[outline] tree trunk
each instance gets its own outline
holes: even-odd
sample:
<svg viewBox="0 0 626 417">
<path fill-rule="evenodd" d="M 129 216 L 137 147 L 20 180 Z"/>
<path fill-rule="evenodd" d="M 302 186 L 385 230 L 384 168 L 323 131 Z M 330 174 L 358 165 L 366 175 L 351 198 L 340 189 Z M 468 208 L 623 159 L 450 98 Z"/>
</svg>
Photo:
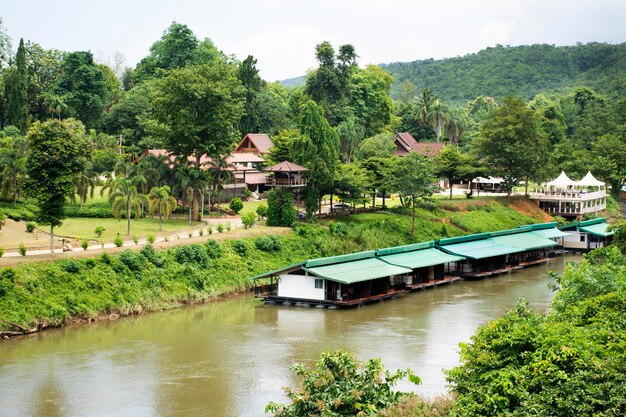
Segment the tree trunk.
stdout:
<svg viewBox="0 0 626 417">
<path fill-rule="evenodd" d="M 376 210 L 375 209 L 375 203 L 376 193 L 376 189 L 373 190 L 372 205 L 372 211 Z"/>
<path fill-rule="evenodd" d="M 412 205 L 412 224 L 411 233 L 412 239 L 414 239 L 415 223 L 415 198 L 414 195 L 411 199 Z"/>
<path fill-rule="evenodd" d="M 453 198 L 453 192 L 452 183 L 451 179 L 447 179 L 449 180 L 450 196 L 451 201 Z"/>
<path fill-rule="evenodd" d="M 54 235 L 53 228 L 54 228 L 52 224 L 51 223 L 50 230 L 50 237 L 51 253 L 53 254 L 55 253 L 54 242 Z"/>
<path fill-rule="evenodd" d="M 159 215 L 160 227 L 160 231 L 162 231 L 162 209 L 160 203 L 159 206 Z"/>
<path fill-rule="evenodd" d="M 189 214 L 188 223 L 191 224 L 192 222 L 192 209 L 193 203 L 190 202 L 189 207 Z"/>
<path fill-rule="evenodd" d="M 386 190 L 383 189 L 382 192 L 382 208 L 385 209 L 385 200 Z"/>
<path fill-rule="evenodd" d="M 201 199 L 201 207 L 200 214 L 198 220 L 201 221 L 203 220 L 204 208 L 204 193 L 200 193 Z"/>
<path fill-rule="evenodd" d="M 330 196 L 330 212 L 332 215 L 333 211 L 333 194 L 331 191 Z"/>
<path fill-rule="evenodd" d="M 131 218 L 130 220 L 131 215 L 130 200 L 130 194 L 127 200 L 127 236 L 130 236 L 130 228 Z"/>
<path fill-rule="evenodd" d="M 528 176 L 526 176 L 525 179 L 525 192 L 524 196 L 527 197 L 528 197 Z"/>
<path fill-rule="evenodd" d="M 437 119 L 436 128 L 436 142 L 439 143 L 441 134 L 442 126 L 441 120 L 439 119 Z"/>
<path fill-rule="evenodd" d="M 195 219 L 199 219 L 199 215 L 198 200 L 197 195 L 194 191 L 193 196 L 192 204 L 193 208 L 193 218 Z"/>
</svg>

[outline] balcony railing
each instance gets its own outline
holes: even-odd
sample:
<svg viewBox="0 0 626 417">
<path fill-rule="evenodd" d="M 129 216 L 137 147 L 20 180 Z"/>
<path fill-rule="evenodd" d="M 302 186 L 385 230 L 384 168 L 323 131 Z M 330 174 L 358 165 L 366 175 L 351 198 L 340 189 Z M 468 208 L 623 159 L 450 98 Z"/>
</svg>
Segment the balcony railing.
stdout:
<svg viewBox="0 0 626 417">
<path fill-rule="evenodd" d="M 562 214 L 571 215 L 580 215 L 588 213 L 594 213 L 600 211 L 604 211 L 606 208 L 606 204 L 597 204 L 599 205 L 589 207 L 581 208 L 569 208 L 563 207 L 560 209 L 557 207 L 546 207 L 542 209 L 548 213 L 560 215 Z"/>
<path fill-rule="evenodd" d="M 573 201 L 590 200 L 602 198 L 606 197 L 606 193 L 605 189 L 600 191 L 592 192 L 579 192 L 575 191 L 567 192 L 530 192 L 529 194 L 531 199 L 541 200 L 562 201 Z"/>
<path fill-rule="evenodd" d="M 284 186 L 288 187 L 307 186 L 307 181 L 303 178 L 291 178 L 287 179 L 279 178 L 268 177 L 266 180 L 266 186 Z"/>
</svg>

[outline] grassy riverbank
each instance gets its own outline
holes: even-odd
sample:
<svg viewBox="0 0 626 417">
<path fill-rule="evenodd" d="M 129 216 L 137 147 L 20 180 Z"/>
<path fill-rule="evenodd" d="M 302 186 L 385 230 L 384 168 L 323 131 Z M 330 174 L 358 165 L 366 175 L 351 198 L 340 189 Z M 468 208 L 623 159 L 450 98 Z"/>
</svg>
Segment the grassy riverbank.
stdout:
<svg viewBox="0 0 626 417">
<path fill-rule="evenodd" d="M 301 224 L 289 235 L 276 237 L 268 244 L 266 237 L 246 238 L 219 243 L 208 237 L 204 242 L 157 250 L 150 246 L 86 259 L 69 259 L 55 262 L 31 263 L 0 269 L 0 331 L 15 331 L 16 327 L 9 322 L 28 328 L 39 326 L 59 326 L 69 321 L 95 319 L 112 314 L 126 315 L 172 308 L 182 304 L 203 302 L 213 298 L 248 289 L 250 276 L 309 258 L 327 256 L 483 231 L 502 229 L 548 220 L 543 214 L 521 201 L 505 202 L 486 200 L 474 202 L 451 202 L 435 207 L 420 208 L 417 231 L 414 241 L 410 235 L 411 217 L 401 210 L 351 215 L 340 219 L 341 227 L 327 223 L 317 225 Z"/>
</svg>

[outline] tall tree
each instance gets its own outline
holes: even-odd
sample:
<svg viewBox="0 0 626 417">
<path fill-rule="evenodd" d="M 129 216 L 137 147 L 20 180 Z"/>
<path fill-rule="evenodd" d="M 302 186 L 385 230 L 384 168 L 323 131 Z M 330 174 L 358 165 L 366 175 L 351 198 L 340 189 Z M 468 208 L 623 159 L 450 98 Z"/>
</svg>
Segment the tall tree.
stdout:
<svg viewBox="0 0 626 417">
<path fill-rule="evenodd" d="M 435 172 L 442 177 L 447 179 L 449 184 L 450 198 L 452 200 L 453 190 L 453 184 L 463 180 L 470 180 L 480 175 L 485 171 L 484 167 L 480 166 L 476 157 L 472 155 L 462 152 L 458 146 L 453 145 L 449 145 L 444 147 L 434 159 Z"/>
<path fill-rule="evenodd" d="M 26 148 L 24 139 L 17 134 L 5 138 L 0 141 L 0 191 L 3 197 L 11 197 L 15 206 L 20 193 L 26 179 Z"/>
<path fill-rule="evenodd" d="M 509 96 L 504 99 L 502 106 L 496 108 L 482 125 L 479 138 L 476 143 L 478 154 L 482 156 L 496 175 L 502 176 L 506 184 L 509 195 L 518 180 L 526 180 L 526 194 L 529 179 L 538 179 L 545 174 L 545 168 L 547 160 L 548 142 L 544 134 L 540 131 L 536 115 L 521 98 Z"/>
<path fill-rule="evenodd" d="M 23 39 L 20 39 L 19 47 L 17 51 L 14 70 L 10 72 L 5 86 L 6 110 L 5 124 L 10 125 L 14 125 L 24 132 L 29 122 L 28 89 L 28 71 L 26 59 L 26 51 Z"/>
<path fill-rule="evenodd" d="M 102 70 L 95 64 L 91 52 L 72 52 L 65 57 L 62 66 L 62 74 L 59 78 L 55 87 L 53 93 L 63 98 L 68 108 L 68 116 L 77 118 L 83 122 L 87 128 L 96 128 L 100 126 L 102 114 L 107 93 L 107 87 Z"/>
<path fill-rule="evenodd" d="M 338 135 L 341 148 L 341 151 L 343 162 L 347 163 L 351 163 L 354 156 L 364 136 L 364 129 L 358 124 L 354 118 L 350 118 L 336 126 L 336 131 Z"/>
<path fill-rule="evenodd" d="M 417 152 L 412 152 L 407 156 L 400 158 L 396 164 L 392 166 L 386 176 L 386 188 L 398 192 L 406 202 L 404 204 L 411 207 L 412 220 L 411 235 L 414 239 L 415 233 L 415 214 L 418 201 L 432 196 L 434 189 L 435 177 L 433 171 L 432 162 Z"/>
<path fill-rule="evenodd" d="M 200 159 L 203 154 L 213 157 L 229 153 L 238 140 L 238 125 L 244 110 L 244 90 L 236 74 L 236 67 L 221 61 L 211 65 L 202 65 L 172 70 L 169 75 L 156 81 L 153 104 L 157 120 L 169 127 L 169 133 L 166 139 L 167 148 L 184 158 L 192 156 L 196 158 L 196 167 L 200 167 Z"/>
<path fill-rule="evenodd" d="M 302 108 L 299 126 L 302 136 L 294 144 L 294 151 L 295 162 L 308 168 L 307 214 L 311 219 L 316 210 L 313 202 L 317 199 L 317 208 L 321 211 L 321 197 L 320 192 L 331 191 L 333 185 L 336 166 L 339 160 L 339 143 L 337 135 L 324 117 L 321 107 L 312 101 L 307 101 Z"/>
<path fill-rule="evenodd" d="M 254 107 L 256 98 L 261 89 L 264 85 L 263 81 L 260 77 L 256 66 L 257 60 L 249 54 L 246 59 L 239 64 L 238 72 L 238 76 L 245 90 L 245 97 L 244 114 L 240 121 L 240 131 L 243 136 L 249 133 L 253 133 L 258 131 L 259 123 Z"/>
<path fill-rule="evenodd" d="M 150 54 L 139 62 L 133 76 L 134 82 L 139 83 L 151 78 L 166 75 L 168 71 L 192 65 L 212 63 L 216 61 L 220 58 L 220 54 L 213 44 L 210 39 L 199 41 L 193 32 L 186 25 L 175 22 L 173 22 L 164 32 L 161 38 L 152 45 L 150 49 Z"/>
<path fill-rule="evenodd" d="M 50 241 L 52 254 L 54 251 L 54 227 L 59 226 L 65 217 L 65 207 L 66 201 L 74 192 L 74 178 L 84 170 L 89 152 L 89 142 L 85 134 L 83 125 L 78 121 L 70 119 L 63 121 L 50 120 L 43 123 L 35 122 L 28 131 L 27 138 L 29 145 L 27 168 L 29 179 L 27 185 L 30 195 L 36 199 L 39 210 L 37 217 L 38 223 L 50 225 Z"/>
<path fill-rule="evenodd" d="M 6 29 L 3 24 L 2 17 L 0 17 L 0 71 L 2 71 L 7 63 L 9 62 L 12 48 L 11 43 L 11 39 L 7 34 Z"/>
</svg>

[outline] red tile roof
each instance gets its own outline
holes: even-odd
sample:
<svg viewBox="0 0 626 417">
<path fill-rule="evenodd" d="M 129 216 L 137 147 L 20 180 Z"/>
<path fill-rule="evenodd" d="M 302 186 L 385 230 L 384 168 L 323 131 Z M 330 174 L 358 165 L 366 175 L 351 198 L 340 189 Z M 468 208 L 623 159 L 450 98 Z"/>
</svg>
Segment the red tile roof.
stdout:
<svg viewBox="0 0 626 417">
<path fill-rule="evenodd" d="M 425 142 L 417 142 L 409 132 L 400 132 L 395 136 L 395 141 L 398 148 L 396 152 L 397 155 L 405 155 L 412 151 L 414 151 L 428 157 L 434 157 L 438 155 L 441 150 L 445 145 L 445 143 Z"/>
</svg>

